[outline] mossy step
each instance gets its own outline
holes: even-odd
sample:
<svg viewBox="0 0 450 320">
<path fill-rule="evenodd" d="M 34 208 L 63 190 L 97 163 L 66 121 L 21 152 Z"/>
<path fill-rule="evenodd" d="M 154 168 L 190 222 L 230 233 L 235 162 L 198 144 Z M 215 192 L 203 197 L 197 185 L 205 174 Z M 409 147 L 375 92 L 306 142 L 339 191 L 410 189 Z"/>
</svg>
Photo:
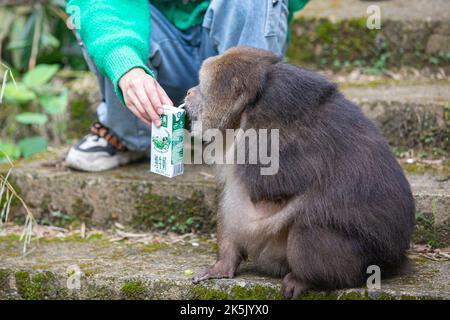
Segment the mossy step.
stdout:
<svg viewBox="0 0 450 320">
<path fill-rule="evenodd" d="M 250 263 L 245 263 L 239 270 L 235 279 L 213 280 L 194 285 L 190 280 L 193 274 L 199 272 L 213 263 L 215 259 L 215 249 L 211 242 L 202 240 L 195 246 L 188 242 L 183 244 L 172 245 L 148 244 L 137 244 L 117 242 L 112 243 L 107 239 L 59 241 L 40 241 L 38 246 L 25 257 L 21 255 L 21 245 L 15 237 L 0 237 L 0 299 L 281 299 L 280 291 L 281 279 L 266 277 L 257 273 Z M 403 276 L 387 280 L 382 280 L 380 289 L 359 288 L 329 292 L 310 292 L 303 295 L 302 299 L 450 299 L 450 261 L 437 262 L 419 258 L 413 259 L 414 270 Z"/>
<path fill-rule="evenodd" d="M 374 1 L 369 2 L 357 0 L 317 0 L 311 2 L 301 11 L 297 15 L 291 27 L 291 41 L 287 55 L 291 61 L 301 65 L 309 65 L 315 68 L 347 69 L 355 66 L 366 67 L 375 72 L 379 72 L 386 68 L 396 68 L 404 66 L 411 66 L 417 68 L 430 67 L 434 68 L 439 67 L 450 69 L 450 3 L 445 0 L 438 0 L 431 3 L 418 0 Z M 367 9 L 370 5 L 375 5 L 380 8 L 381 16 L 381 29 L 367 29 Z"/>
<path fill-rule="evenodd" d="M 390 145 L 400 148 L 407 148 L 433 151 L 440 150 L 444 152 L 450 150 L 450 83 L 435 84 L 399 85 L 393 84 L 368 87 L 355 87 L 347 86 L 343 88 L 343 93 L 351 100 L 361 107 L 365 114 L 379 125 Z"/>
<path fill-rule="evenodd" d="M 420 0 L 397 0 L 393 1 L 375 0 L 315 0 L 309 2 L 305 8 L 297 13 L 296 16 L 324 18 L 328 17 L 333 20 L 343 20 L 353 18 L 363 17 L 367 15 L 367 8 L 371 5 L 376 5 L 381 9 L 382 19 L 406 21 L 444 21 L 450 19 L 450 3 L 446 0 L 433 0 L 432 3 Z"/>
<path fill-rule="evenodd" d="M 218 191 L 213 176 L 212 168 L 204 165 L 186 166 L 184 175 L 170 179 L 148 172 L 149 164 L 145 162 L 116 169 L 108 172 L 96 173 L 73 172 L 67 169 L 45 166 L 50 159 L 42 159 L 23 164 L 18 164 L 13 173 L 13 179 L 25 200 L 41 222 L 48 222 L 58 225 L 78 224 L 82 221 L 100 227 L 106 227 L 117 221 L 134 226 L 139 229 L 168 229 L 179 233 L 194 232 L 209 233 L 214 231 Z M 416 202 L 418 221 L 416 241 L 429 243 L 436 247 L 450 245 L 450 181 L 428 173 L 407 175 L 412 187 Z M 51 157 L 62 158 L 62 154 Z"/>
</svg>

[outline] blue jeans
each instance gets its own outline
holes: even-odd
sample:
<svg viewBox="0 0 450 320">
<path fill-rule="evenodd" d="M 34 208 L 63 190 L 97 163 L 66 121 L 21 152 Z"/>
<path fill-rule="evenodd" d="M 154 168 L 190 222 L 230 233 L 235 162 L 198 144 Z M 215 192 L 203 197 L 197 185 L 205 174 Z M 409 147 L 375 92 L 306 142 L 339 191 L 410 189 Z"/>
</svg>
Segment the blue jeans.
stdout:
<svg viewBox="0 0 450 320">
<path fill-rule="evenodd" d="M 211 56 L 221 54 L 229 48 L 236 46 L 250 46 L 268 50 L 282 57 L 285 51 L 288 27 L 288 0 L 212 0 L 204 18 L 202 25 L 183 31 L 179 30 L 168 21 L 157 8 L 151 5 L 151 30 L 149 67 L 154 71 L 158 81 L 175 104 L 181 103 L 188 89 L 198 84 L 198 74 L 202 61 Z M 84 50 L 85 57 L 89 65 L 97 74 L 103 100 L 97 110 L 99 121 L 113 131 L 130 150 L 150 150 L 150 128 L 131 113 L 121 102 L 117 96 L 110 80 L 100 74 L 92 61 Z"/>
</svg>

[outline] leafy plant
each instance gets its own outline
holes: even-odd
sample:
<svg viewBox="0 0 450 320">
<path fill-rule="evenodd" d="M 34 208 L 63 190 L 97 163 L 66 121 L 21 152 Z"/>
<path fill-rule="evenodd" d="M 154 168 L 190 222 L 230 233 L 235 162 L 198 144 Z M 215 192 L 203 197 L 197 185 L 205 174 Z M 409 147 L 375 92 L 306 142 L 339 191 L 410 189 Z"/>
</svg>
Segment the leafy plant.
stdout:
<svg viewBox="0 0 450 320">
<path fill-rule="evenodd" d="M 374 66 L 366 68 L 365 71 L 370 74 L 383 74 L 386 68 L 386 63 L 387 61 L 390 57 L 391 56 L 389 52 L 385 52 L 381 54 L 378 59 L 375 63 Z"/>
<path fill-rule="evenodd" d="M 68 16 L 64 10 L 66 1 L 62 0 L 52 0 L 43 2 L 33 2 L 29 5 L 8 5 L 0 7 L 0 58 L 4 61 L 6 61 L 17 70 L 22 72 L 32 69 L 40 63 L 62 63 L 77 69 L 85 69 L 86 67 L 74 36 L 71 31 L 67 28 L 66 23 Z"/>
<path fill-rule="evenodd" d="M 3 118 L 0 112 L 0 122 L 2 125 L 0 131 L 0 137 L 14 137 L 5 141 L 0 141 L 0 150 L 9 155 L 12 159 L 16 159 L 21 156 L 27 157 L 46 150 L 50 139 L 58 144 L 64 137 L 65 122 L 64 119 L 68 101 L 68 94 L 66 89 L 61 86 L 49 83 L 59 69 L 58 65 L 53 65 L 41 64 L 24 74 L 21 80 L 11 82 L 7 82 L 7 76 L 12 74 L 9 68 L 4 74 L 3 83 L 1 90 L 3 94 L 0 98 L 3 103 L 1 105 L 6 111 Z M 5 162 L 5 158 L 0 156 L 0 162 Z"/>
</svg>

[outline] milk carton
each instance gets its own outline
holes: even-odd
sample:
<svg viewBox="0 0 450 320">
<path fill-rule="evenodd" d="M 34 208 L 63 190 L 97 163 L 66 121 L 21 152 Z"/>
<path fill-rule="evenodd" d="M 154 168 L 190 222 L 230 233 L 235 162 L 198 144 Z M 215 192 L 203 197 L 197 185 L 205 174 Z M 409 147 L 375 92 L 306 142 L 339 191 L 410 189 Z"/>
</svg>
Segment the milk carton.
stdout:
<svg viewBox="0 0 450 320">
<path fill-rule="evenodd" d="M 151 138 L 151 167 L 150 171 L 170 178 L 179 175 L 183 174 L 183 159 L 184 139 L 185 111 L 182 106 L 178 107 L 163 105 L 164 112 L 161 116 L 161 126 L 157 127 L 152 123 Z"/>
</svg>

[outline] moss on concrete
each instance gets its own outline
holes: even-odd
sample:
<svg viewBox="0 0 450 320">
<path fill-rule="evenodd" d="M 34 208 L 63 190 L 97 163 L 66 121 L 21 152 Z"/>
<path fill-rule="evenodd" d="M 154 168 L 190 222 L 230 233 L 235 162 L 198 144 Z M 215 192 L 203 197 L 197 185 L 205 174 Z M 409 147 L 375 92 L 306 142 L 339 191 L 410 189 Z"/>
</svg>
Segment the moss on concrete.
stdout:
<svg viewBox="0 0 450 320">
<path fill-rule="evenodd" d="M 170 247 L 169 245 L 165 243 L 155 242 L 153 243 L 147 244 L 143 246 L 142 250 L 146 253 L 151 253 L 160 250 L 166 249 Z"/>
<path fill-rule="evenodd" d="M 64 237 L 42 238 L 38 241 L 44 243 L 61 242 L 72 242 L 79 243 L 98 242 L 96 243 L 103 242 L 108 242 L 108 240 L 103 238 L 103 234 L 97 233 L 99 234 L 94 234 L 87 236 L 89 237 L 84 237 L 84 238 L 77 234 L 74 234 Z"/>
<path fill-rule="evenodd" d="M 366 102 L 362 100 L 359 103 L 363 111 L 378 123 L 390 145 L 397 147 L 397 152 L 412 149 L 416 150 L 418 155 L 425 158 L 432 157 L 440 158 L 447 156 L 446 150 L 450 150 L 450 120 L 447 105 L 436 101 L 425 104 L 418 102 L 411 101 L 407 102 L 401 99 L 392 101 L 374 99 L 374 100 Z M 412 86 L 411 90 L 415 90 Z"/>
<path fill-rule="evenodd" d="M 71 208 L 71 215 L 75 216 L 76 217 L 81 221 L 85 222 L 90 220 L 92 216 L 94 210 L 92 206 L 81 198 L 76 198 Z"/>
<path fill-rule="evenodd" d="M 279 289 L 260 285 L 255 285 L 251 287 L 236 286 L 226 289 L 216 289 L 198 285 L 193 287 L 191 291 L 192 297 L 193 299 L 204 300 L 270 300 L 283 299 Z"/>
<path fill-rule="evenodd" d="M 181 199 L 175 196 L 162 196 L 156 195 L 150 192 L 142 196 L 140 202 L 136 205 L 137 213 L 132 218 L 132 225 L 138 229 L 153 230 L 167 230 L 181 234 L 190 232 L 211 233 L 214 228 L 215 223 L 214 212 L 206 205 L 204 194 L 198 191 L 193 191 L 190 197 L 186 199 Z"/>
<path fill-rule="evenodd" d="M 338 297 L 338 295 L 334 292 L 311 291 L 310 291 L 307 292 L 302 294 L 296 299 L 301 300 L 336 300 Z"/>
<path fill-rule="evenodd" d="M 257 285 L 249 288 L 239 286 L 235 286 L 231 288 L 218 289 L 201 286 L 197 286 L 192 289 L 192 298 L 202 300 L 277 300 L 284 299 L 280 291 L 280 289 L 267 286 Z M 371 293 L 371 294 L 364 290 L 358 290 L 356 291 L 347 291 L 339 292 L 335 291 L 331 292 L 319 291 L 309 291 L 301 295 L 296 299 L 301 300 L 395 300 L 399 298 L 389 294 L 384 292 Z M 409 296 L 405 296 L 400 297 L 400 298 L 411 299 L 421 299 L 421 297 Z"/>
<path fill-rule="evenodd" d="M 441 166 L 437 166 L 428 164 L 418 163 L 419 162 L 411 163 L 402 163 L 401 165 L 404 171 L 408 173 L 419 174 L 424 174 L 426 173 L 444 177 L 450 175 L 450 161 L 445 161 L 443 165 Z"/>
<path fill-rule="evenodd" d="M 142 300 L 146 298 L 147 293 L 147 289 L 142 281 L 138 280 L 134 281 L 128 281 L 123 284 L 120 291 L 122 296 L 124 299 L 137 300 Z"/>
<path fill-rule="evenodd" d="M 186 248 L 180 256 L 174 257 L 167 252 L 158 252 L 160 245 L 150 245 L 148 254 L 142 253 L 142 244 L 98 243 L 103 240 L 93 240 L 93 243 L 42 243 L 39 248 L 27 257 L 17 259 L 3 249 L 9 244 L 0 242 L 2 267 L 0 271 L 0 298 L 47 299 L 219 299 L 283 299 L 280 291 L 281 279 L 273 279 L 258 277 L 253 273 L 244 273 L 235 279 L 213 280 L 196 285 L 192 284 L 183 271 L 189 268 L 195 271 L 202 269 L 207 260 L 212 260 L 213 254 L 198 253 L 188 246 L 175 244 L 174 247 Z M 340 300 L 423 299 L 448 296 L 448 261 L 439 262 L 414 256 L 413 272 L 383 282 L 381 290 L 371 291 L 360 288 L 327 292 L 309 291 L 299 297 L 304 300 Z M 66 289 L 66 280 L 74 273 L 67 271 L 67 265 L 77 264 L 83 273 L 79 290 Z M 113 258 L 114 252 L 122 252 L 120 259 Z"/>
<path fill-rule="evenodd" d="M 88 287 L 87 293 L 86 295 L 88 300 L 110 300 L 115 297 L 115 295 L 113 291 L 109 287 L 101 285 L 94 285 Z"/>
<path fill-rule="evenodd" d="M 68 136 L 75 139 L 81 137 L 86 134 L 92 124 L 96 119 L 95 113 L 91 110 L 90 106 L 90 102 L 86 96 L 81 96 L 74 99 L 70 102 L 70 120 L 68 124 Z"/>
<path fill-rule="evenodd" d="M 32 274 L 26 271 L 15 271 L 15 277 L 17 289 L 21 297 L 27 300 L 39 300 L 53 298 L 57 297 L 62 299 L 64 296 L 63 291 L 56 283 L 55 276 L 49 271 Z"/>
<path fill-rule="evenodd" d="M 45 194 L 42 198 L 41 204 L 39 206 L 39 214 L 36 218 L 39 224 L 47 225 L 51 225 L 59 227 L 68 228 L 78 228 L 80 225 L 80 218 L 74 215 L 61 211 L 54 211 L 52 208 L 52 200 L 50 194 Z"/>
<path fill-rule="evenodd" d="M 0 236 L 0 242 L 15 242 L 20 241 L 20 235 L 14 234 L 10 234 L 8 235 Z"/>
<path fill-rule="evenodd" d="M 339 297 L 339 300 L 371 300 L 367 292 L 351 291 L 350 291 L 342 293 Z"/>
<path fill-rule="evenodd" d="M 301 65 L 310 65 L 316 68 L 329 69 L 348 69 L 355 66 L 366 67 L 369 72 L 380 73 L 386 68 L 406 66 L 412 66 L 416 68 L 428 67 L 448 67 L 450 63 L 450 53 L 439 51 L 432 54 L 427 52 L 426 47 L 427 41 L 433 34 L 434 26 L 425 22 L 422 26 L 410 25 L 401 21 L 386 21 L 381 29 L 369 30 L 366 25 L 366 18 L 345 19 L 333 22 L 326 18 L 309 18 L 299 17 L 293 21 L 291 28 L 292 32 L 291 41 L 287 53 L 288 58 L 294 63 Z M 411 41 L 404 41 L 405 37 Z"/>
</svg>

